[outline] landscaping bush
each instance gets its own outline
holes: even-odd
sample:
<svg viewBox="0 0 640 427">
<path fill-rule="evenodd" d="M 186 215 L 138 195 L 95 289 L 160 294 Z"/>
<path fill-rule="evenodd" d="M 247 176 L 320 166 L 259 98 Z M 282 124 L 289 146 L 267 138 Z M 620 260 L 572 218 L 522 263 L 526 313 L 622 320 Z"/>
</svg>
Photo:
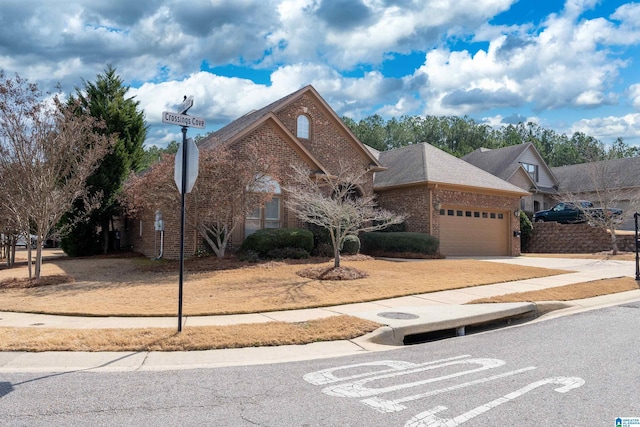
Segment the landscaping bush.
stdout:
<svg viewBox="0 0 640 427">
<path fill-rule="evenodd" d="M 318 246 L 319 244 L 326 243 L 331 244 L 331 238 L 328 229 L 327 229 L 316 224 L 310 223 L 306 223 L 305 228 L 312 232 L 314 240 L 314 246 Z"/>
<path fill-rule="evenodd" d="M 269 251 L 276 249 L 292 248 L 301 249 L 309 253 L 313 248 L 313 235 L 310 230 L 300 229 L 262 229 L 248 236 L 243 242 L 240 249 L 241 253 L 251 250 L 255 252 L 262 258 L 268 257 Z"/>
<path fill-rule="evenodd" d="M 300 248 L 286 247 L 284 248 L 275 248 L 268 251 L 266 255 L 267 258 L 276 259 L 304 259 L 309 257 L 310 253 L 304 249 Z"/>
<path fill-rule="evenodd" d="M 315 247 L 313 251 L 314 255 L 321 257 L 333 257 L 334 253 L 332 245 L 329 243 L 320 243 Z"/>
<path fill-rule="evenodd" d="M 258 253 L 252 250 L 245 250 L 247 251 L 239 252 L 238 255 L 238 260 L 252 263 L 256 263 L 259 261 L 259 257 Z"/>
<path fill-rule="evenodd" d="M 381 232 L 390 232 L 394 233 L 399 232 L 406 232 L 407 228 L 406 223 L 402 222 L 403 223 L 393 224 L 381 230 L 378 231 Z"/>
<path fill-rule="evenodd" d="M 414 253 L 428 255 L 436 255 L 439 245 L 439 240 L 433 236 L 425 233 L 407 232 L 370 232 L 361 234 L 361 252 L 366 254 L 373 255 L 397 253 Z"/>
<path fill-rule="evenodd" d="M 350 255 L 354 255 L 358 253 L 361 245 L 360 240 L 358 236 L 352 235 L 347 235 L 344 241 L 341 252 Z"/>
<path fill-rule="evenodd" d="M 521 247 L 521 251 L 525 251 L 527 249 L 533 233 L 533 225 L 529 217 L 524 211 L 520 211 L 520 215 Z"/>
</svg>

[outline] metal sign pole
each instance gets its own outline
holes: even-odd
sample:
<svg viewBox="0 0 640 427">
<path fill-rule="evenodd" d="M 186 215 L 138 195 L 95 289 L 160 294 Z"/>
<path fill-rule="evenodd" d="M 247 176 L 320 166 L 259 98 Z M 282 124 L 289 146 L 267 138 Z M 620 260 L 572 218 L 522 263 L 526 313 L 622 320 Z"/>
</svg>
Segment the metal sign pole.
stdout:
<svg viewBox="0 0 640 427">
<path fill-rule="evenodd" d="M 162 123 L 181 125 L 182 131 L 182 145 L 176 156 L 176 161 L 174 173 L 174 180 L 181 194 L 181 225 L 179 249 L 180 253 L 179 282 L 178 307 L 178 333 L 182 331 L 183 284 L 184 270 L 184 254 L 186 219 L 186 193 L 192 189 L 198 174 L 198 148 L 192 141 L 188 141 L 186 136 L 188 127 L 205 128 L 205 119 L 190 116 L 185 113 L 193 106 L 193 96 L 189 97 L 185 96 L 183 101 L 179 108 L 179 113 L 164 111 L 162 114 Z M 191 157 L 188 153 L 188 145 L 193 144 Z M 187 169 L 190 162 L 192 166 L 190 173 Z M 161 234 L 161 246 L 163 236 Z M 181 160 L 179 157 L 180 153 L 182 156 Z M 189 178 L 190 182 L 186 182 Z"/>
<path fill-rule="evenodd" d="M 182 130 L 183 139 L 182 144 L 182 171 L 181 194 L 181 222 L 180 245 L 180 257 L 179 280 L 178 311 L 178 332 L 182 332 L 182 318 L 183 296 L 184 255 L 184 236 L 186 221 L 186 207 L 185 198 L 187 179 L 187 161 L 188 157 L 187 152 L 187 127 L 183 125 Z"/>
<path fill-rule="evenodd" d="M 638 219 L 640 215 L 637 211 L 635 214 L 634 212 L 635 226 L 635 241 L 636 263 L 636 273 L 635 280 L 638 281 L 640 280 L 640 268 L 639 245 L 639 229 Z"/>
</svg>

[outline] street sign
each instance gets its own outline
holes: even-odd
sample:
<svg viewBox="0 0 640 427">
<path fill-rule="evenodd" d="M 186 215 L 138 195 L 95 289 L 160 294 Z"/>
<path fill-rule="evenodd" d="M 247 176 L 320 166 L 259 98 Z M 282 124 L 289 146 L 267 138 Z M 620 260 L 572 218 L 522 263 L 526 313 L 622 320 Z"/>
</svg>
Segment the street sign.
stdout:
<svg viewBox="0 0 640 427">
<path fill-rule="evenodd" d="M 199 150 L 197 146 L 190 137 L 186 142 L 187 146 L 186 178 L 185 192 L 190 193 L 193 188 L 198 175 Z M 174 180 L 178 188 L 178 192 L 182 192 L 183 162 L 184 143 L 179 145 L 175 160 Z"/>
<path fill-rule="evenodd" d="M 201 129 L 205 129 L 205 120 L 202 118 L 195 117 L 184 114 L 169 112 L 166 111 L 162 113 L 162 122 L 165 123 L 178 125 L 186 127 L 193 127 Z"/>
<path fill-rule="evenodd" d="M 193 96 L 185 97 L 183 103 L 179 106 L 179 110 L 180 114 L 186 114 L 189 109 L 193 106 Z"/>
</svg>

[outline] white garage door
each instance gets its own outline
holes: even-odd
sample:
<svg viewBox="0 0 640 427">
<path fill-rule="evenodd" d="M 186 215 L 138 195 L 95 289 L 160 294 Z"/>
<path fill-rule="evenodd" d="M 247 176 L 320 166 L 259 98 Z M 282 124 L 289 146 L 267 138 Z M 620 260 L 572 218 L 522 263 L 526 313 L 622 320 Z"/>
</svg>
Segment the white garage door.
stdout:
<svg viewBox="0 0 640 427">
<path fill-rule="evenodd" d="M 495 211 L 484 209 L 446 207 L 440 211 L 440 253 L 446 256 L 474 256 L 497 255 L 509 255 L 509 218 L 507 212 Z"/>
</svg>

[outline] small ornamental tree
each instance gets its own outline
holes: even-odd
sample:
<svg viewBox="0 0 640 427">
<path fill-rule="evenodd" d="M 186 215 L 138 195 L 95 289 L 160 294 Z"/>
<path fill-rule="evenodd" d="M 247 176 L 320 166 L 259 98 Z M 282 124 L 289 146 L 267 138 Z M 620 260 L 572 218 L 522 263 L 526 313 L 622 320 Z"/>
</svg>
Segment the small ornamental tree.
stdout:
<svg viewBox="0 0 640 427">
<path fill-rule="evenodd" d="M 56 97 L 46 101 L 36 86 L 17 76 L 13 79 L 8 78 L 0 71 L 0 190 L 3 206 L 10 215 L 10 226 L 25 237 L 28 247 L 31 233 L 37 235 L 36 250 L 35 279 L 40 278 L 43 242 L 51 234 L 65 212 L 69 210 L 75 201 L 81 200 L 88 209 L 99 206 L 99 194 L 89 198 L 86 182 L 87 177 L 92 174 L 113 143 L 113 139 L 93 132 L 103 124 L 90 116 L 78 113 L 77 105 L 63 102 Z M 65 229 L 56 231 L 63 234 Z"/>
<path fill-rule="evenodd" d="M 334 268 L 340 267 L 340 250 L 347 236 L 356 235 L 361 232 L 381 230 L 391 225 L 402 223 L 406 217 L 377 207 L 375 196 L 360 196 L 358 187 L 364 184 L 367 171 L 354 171 L 341 163 L 340 170 L 336 177 L 322 177 L 312 176 L 309 170 L 298 167 L 292 167 L 293 171 L 289 176 L 291 184 L 285 188 L 288 194 L 287 206 L 301 220 L 307 223 L 313 224 L 328 230 L 334 252 Z"/>
<path fill-rule="evenodd" d="M 271 199 L 274 190 L 268 178 L 277 179 L 272 166 L 276 162 L 267 154 L 261 153 L 256 144 L 247 143 L 241 147 L 221 145 L 211 148 L 201 149 L 199 153 L 199 174 L 194 188 L 186 197 L 187 210 L 186 223 L 198 231 L 199 235 L 206 241 L 219 259 L 224 257 L 227 246 L 234 232 L 252 210 Z M 125 185 L 123 202 L 130 216 L 138 215 L 145 210 L 180 210 L 181 197 L 174 182 L 175 155 L 164 155 L 162 160 L 152 165 L 150 169 L 140 175 L 131 176 Z"/>
</svg>

